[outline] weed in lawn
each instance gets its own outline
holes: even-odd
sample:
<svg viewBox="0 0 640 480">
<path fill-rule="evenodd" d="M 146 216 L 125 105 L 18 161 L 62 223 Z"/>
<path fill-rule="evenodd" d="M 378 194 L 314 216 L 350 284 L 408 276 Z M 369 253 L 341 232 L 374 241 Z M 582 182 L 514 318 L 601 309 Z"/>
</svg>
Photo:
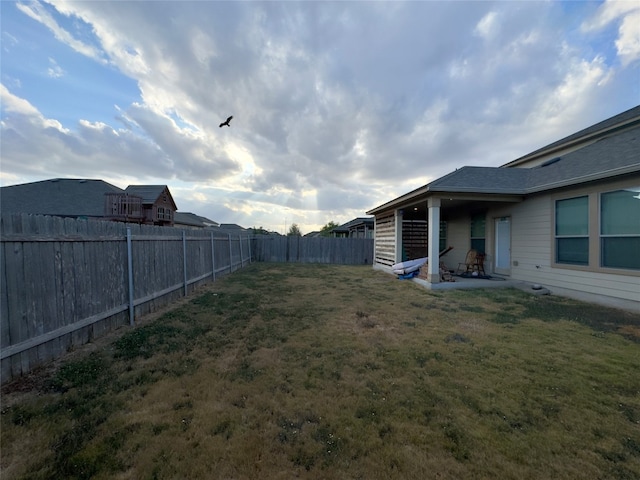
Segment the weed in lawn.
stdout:
<svg viewBox="0 0 640 480">
<path fill-rule="evenodd" d="M 216 435 L 224 437 L 227 440 L 229 440 L 233 434 L 234 427 L 233 422 L 229 419 L 224 419 L 215 425 L 215 426 L 212 430 L 212 435 Z"/>
<path fill-rule="evenodd" d="M 166 430 L 170 428 L 170 425 L 165 423 L 158 423 L 160 424 L 155 424 L 151 427 L 153 436 L 154 435 L 159 435 Z"/>
<path fill-rule="evenodd" d="M 470 456 L 470 443 L 462 429 L 452 420 L 442 425 L 445 437 L 450 441 L 450 445 L 448 447 L 455 459 L 462 462 L 468 460 Z"/>
<path fill-rule="evenodd" d="M 178 341 L 180 329 L 172 325 L 169 325 L 164 322 L 169 317 L 164 317 L 164 319 L 152 324 L 143 326 L 126 333 L 114 343 L 116 357 L 131 359 L 138 357 L 149 358 L 161 348 L 166 352 L 175 351 L 181 346 Z"/>
<path fill-rule="evenodd" d="M 454 342 L 461 343 L 467 343 L 472 342 L 470 338 L 462 334 L 458 333 L 454 333 L 445 337 L 445 342 L 448 343 Z"/>
<path fill-rule="evenodd" d="M 30 421 L 40 413 L 38 409 L 33 407 L 32 405 L 15 405 L 13 408 L 9 409 L 11 421 L 14 425 L 19 426 L 24 426 L 28 425 Z M 5 411 L 2 412 L 5 414 Z"/>
<path fill-rule="evenodd" d="M 243 360 L 242 362 L 232 377 L 235 380 L 240 380 L 248 382 L 252 381 L 262 373 L 261 370 L 254 368 L 247 360 Z"/>
<path fill-rule="evenodd" d="M 495 313 L 488 318 L 488 321 L 499 324 L 515 324 L 519 323 L 519 315 L 509 312 L 503 311 Z"/>
<path fill-rule="evenodd" d="M 104 390 L 112 379 L 107 361 L 99 354 L 94 353 L 83 359 L 68 363 L 62 366 L 56 373 L 51 382 L 51 387 L 57 391 L 62 392 L 69 390 L 71 388 L 92 388 L 100 391 Z"/>
</svg>

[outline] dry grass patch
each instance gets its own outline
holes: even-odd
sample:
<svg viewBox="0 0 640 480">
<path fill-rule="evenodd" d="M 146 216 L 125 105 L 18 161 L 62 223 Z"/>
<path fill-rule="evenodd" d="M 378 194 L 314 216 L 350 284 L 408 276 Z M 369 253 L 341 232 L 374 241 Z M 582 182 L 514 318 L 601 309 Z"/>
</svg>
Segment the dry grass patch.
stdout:
<svg viewBox="0 0 640 480">
<path fill-rule="evenodd" d="M 13 398 L 2 407 L 2 478 L 231 478 L 235 479 L 342 478 L 514 478 L 546 479 L 599 478 L 631 479 L 640 477 L 640 379 L 638 372 L 640 318 L 631 314 L 562 299 L 536 297 L 514 290 L 430 292 L 367 267 L 257 264 L 225 278 L 153 322 L 127 332 L 111 344 L 68 362 L 28 391 L 18 392 L 18 383 L 3 388 Z"/>
</svg>

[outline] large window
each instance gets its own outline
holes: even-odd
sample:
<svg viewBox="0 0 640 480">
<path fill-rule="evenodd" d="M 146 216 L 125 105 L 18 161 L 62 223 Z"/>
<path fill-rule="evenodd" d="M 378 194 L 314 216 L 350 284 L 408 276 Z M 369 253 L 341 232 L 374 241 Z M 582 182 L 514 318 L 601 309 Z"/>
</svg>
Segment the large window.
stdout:
<svg viewBox="0 0 640 480">
<path fill-rule="evenodd" d="M 485 254 L 486 218 L 486 213 L 481 213 L 472 215 L 471 220 L 471 230 L 470 234 L 471 242 L 471 248 L 476 250 L 478 253 Z"/>
<path fill-rule="evenodd" d="M 640 187 L 603 193 L 600 200 L 600 262 L 602 267 L 636 269 L 640 270 Z"/>
<path fill-rule="evenodd" d="M 579 265 L 589 265 L 589 207 L 588 196 L 580 197 L 556 201 L 555 214 L 556 263 Z"/>
</svg>

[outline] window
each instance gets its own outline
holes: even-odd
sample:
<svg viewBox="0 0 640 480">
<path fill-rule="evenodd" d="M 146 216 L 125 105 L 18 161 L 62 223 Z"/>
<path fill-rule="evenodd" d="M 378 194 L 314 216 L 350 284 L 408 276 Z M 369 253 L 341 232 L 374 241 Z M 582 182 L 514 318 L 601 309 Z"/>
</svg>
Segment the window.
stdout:
<svg viewBox="0 0 640 480">
<path fill-rule="evenodd" d="M 602 193 L 600 201 L 600 262 L 602 267 L 635 269 L 640 271 L 640 187 Z"/>
<path fill-rule="evenodd" d="M 157 216 L 158 220 L 171 220 L 171 211 L 169 208 L 159 207 L 157 209 Z"/>
<path fill-rule="evenodd" d="M 440 223 L 439 238 L 440 236 L 439 243 L 439 251 L 441 252 L 447 248 L 447 222 L 445 221 L 441 221 Z"/>
<path fill-rule="evenodd" d="M 589 207 L 588 196 L 579 197 L 556 201 L 555 212 L 555 233 L 556 263 L 579 265 L 589 265 Z"/>
<path fill-rule="evenodd" d="M 471 249 L 475 249 L 478 253 L 485 254 L 485 240 L 486 218 L 486 214 L 484 213 L 476 214 L 471 216 L 471 230 L 470 234 L 471 240 Z"/>
</svg>

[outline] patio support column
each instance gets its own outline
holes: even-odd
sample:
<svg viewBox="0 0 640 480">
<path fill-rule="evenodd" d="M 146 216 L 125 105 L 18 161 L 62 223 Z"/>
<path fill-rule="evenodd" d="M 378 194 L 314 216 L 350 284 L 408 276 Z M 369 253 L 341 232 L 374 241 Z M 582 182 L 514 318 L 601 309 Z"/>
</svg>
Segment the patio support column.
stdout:
<svg viewBox="0 0 640 480">
<path fill-rule="evenodd" d="M 440 218 L 440 207 L 441 203 L 440 198 L 429 197 L 428 202 L 428 256 L 429 258 L 427 276 L 427 281 L 431 283 L 440 283 L 439 262 L 439 250 Z"/>
<path fill-rule="evenodd" d="M 402 235 L 403 213 L 403 209 L 396 209 L 395 212 L 395 262 L 398 263 L 403 261 L 402 254 Z"/>
</svg>

